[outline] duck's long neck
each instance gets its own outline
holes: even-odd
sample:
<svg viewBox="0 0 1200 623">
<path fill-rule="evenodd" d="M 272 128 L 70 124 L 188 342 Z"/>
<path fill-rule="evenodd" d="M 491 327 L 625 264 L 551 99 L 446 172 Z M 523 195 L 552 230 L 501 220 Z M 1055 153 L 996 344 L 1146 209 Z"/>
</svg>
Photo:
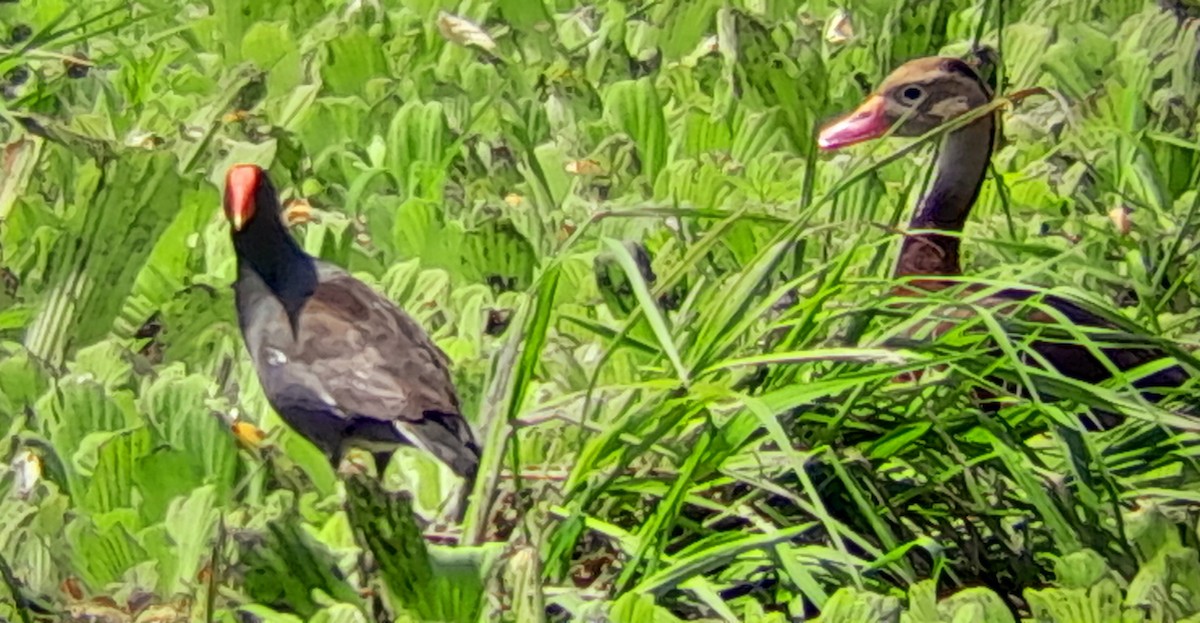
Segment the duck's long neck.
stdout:
<svg viewBox="0 0 1200 623">
<path fill-rule="evenodd" d="M 909 230 L 932 230 L 961 233 L 978 194 L 992 153 L 995 127 L 994 112 L 946 135 L 939 150 L 934 178 L 929 192 L 919 200 L 909 225 Z M 942 235 L 935 233 L 907 233 L 904 238 L 895 271 L 895 276 L 942 275 L 961 275 L 959 251 L 960 239 L 959 235 Z"/>
</svg>

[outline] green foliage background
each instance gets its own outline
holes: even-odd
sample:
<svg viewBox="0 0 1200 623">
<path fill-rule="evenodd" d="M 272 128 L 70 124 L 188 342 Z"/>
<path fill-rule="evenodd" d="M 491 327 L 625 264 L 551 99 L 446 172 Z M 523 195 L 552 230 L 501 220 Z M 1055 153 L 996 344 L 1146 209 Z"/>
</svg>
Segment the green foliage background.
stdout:
<svg viewBox="0 0 1200 623">
<path fill-rule="evenodd" d="M 887 296 L 895 233 L 927 179 L 929 144 L 899 155 L 893 142 L 832 156 L 815 154 L 814 127 L 857 103 L 867 89 L 905 59 L 936 53 L 964 55 L 976 41 L 998 50 L 1000 92 L 1040 85 L 1053 93 L 1005 112 L 1005 136 L 966 233 L 968 273 L 987 282 L 1050 288 L 1129 324 L 1137 339 L 1169 346 L 1188 367 L 1197 329 L 1199 23 L 1149 0 L 810 0 L 598 0 L 110 1 L 25 0 L 0 6 L 0 453 L 11 466 L 0 475 L 0 618 L 29 621 L 62 613 L 79 620 L 364 621 L 388 612 L 421 620 L 792 620 L 822 612 L 823 621 L 1014 621 L 1200 621 L 1195 418 L 1174 408 L 1142 403 L 1121 380 L 1096 388 L 1020 363 L 1033 332 L 983 312 L 931 344 L 898 348 L 892 339 L 944 312 L 945 298 L 920 301 L 898 315 Z M 237 333 L 230 288 L 235 262 L 219 207 L 222 175 L 235 162 L 259 162 L 308 221 L 293 229 L 309 251 L 345 266 L 414 314 L 452 358 L 464 406 L 488 448 L 459 547 L 424 547 L 402 501 L 341 478 L 267 408 Z M 455 483 L 415 453 L 396 462 L 390 482 L 415 490 L 414 507 L 430 515 Z M 1032 387 L 1033 394 L 988 417 L 970 399 L 995 376 Z M 1084 432 L 1079 417 L 1098 405 L 1125 418 L 1106 432 Z M 268 431 L 262 447 L 239 446 L 229 424 L 240 419 Z M 850 25 L 846 41 L 827 33 L 840 14 Z M 1113 225 L 1113 211 L 1132 219 L 1127 235 Z M 1080 329 L 1064 329 L 1067 339 L 1095 343 Z M 457 18 L 480 25 L 478 39 Z"/>
</svg>

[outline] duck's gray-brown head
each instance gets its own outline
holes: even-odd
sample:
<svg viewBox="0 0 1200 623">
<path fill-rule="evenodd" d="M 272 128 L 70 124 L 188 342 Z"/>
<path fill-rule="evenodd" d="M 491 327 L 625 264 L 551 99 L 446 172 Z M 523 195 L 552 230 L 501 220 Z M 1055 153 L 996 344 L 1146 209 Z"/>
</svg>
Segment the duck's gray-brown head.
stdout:
<svg viewBox="0 0 1200 623">
<path fill-rule="evenodd" d="M 958 59 L 946 57 L 927 57 L 908 62 L 893 71 L 857 109 L 823 128 L 818 138 L 819 147 L 824 150 L 834 150 L 882 136 L 895 125 L 894 135 L 908 137 L 920 136 L 946 122 L 986 103 L 991 99 L 991 94 L 977 73 L 966 63 Z"/>
</svg>

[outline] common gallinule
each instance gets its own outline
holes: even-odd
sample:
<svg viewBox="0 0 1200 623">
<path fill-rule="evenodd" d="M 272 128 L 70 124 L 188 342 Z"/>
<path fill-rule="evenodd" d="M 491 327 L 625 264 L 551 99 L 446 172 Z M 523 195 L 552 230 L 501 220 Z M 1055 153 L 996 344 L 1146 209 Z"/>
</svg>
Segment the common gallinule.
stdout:
<svg viewBox="0 0 1200 623">
<path fill-rule="evenodd" d="M 336 467 L 347 449 L 358 446 L 373 453 L 381 474 L 396 447 L 403 444 L 413 445 L 441 460 L 466 480 L 468 491 L 478 468 L 480 450 L 461 411 L 449 370 L 449 360 L 414 320 L 392 302 L 340 268 L 309 256 L 285 229 L 277 193 L 265 172 L 256 165 L 240 164 L 228 170 L 223 204 L 237 258 L 238 276 L 234 286 L 239 325 L 267 399 L 288 425 L 322 450 Z"/>
</svg>

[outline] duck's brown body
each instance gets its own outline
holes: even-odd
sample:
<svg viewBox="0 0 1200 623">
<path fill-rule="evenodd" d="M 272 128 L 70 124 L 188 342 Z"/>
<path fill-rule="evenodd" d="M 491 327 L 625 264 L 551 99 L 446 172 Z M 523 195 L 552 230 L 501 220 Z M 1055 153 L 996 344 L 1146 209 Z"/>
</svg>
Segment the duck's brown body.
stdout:
<svg viewBox="0 0 1200 623">
<path fill-rule="evenodd" d="M 1027 302 L 1035 293 L 1029 290 L 1009 289 L 980 295 L 986 286 L 974 284 L 964 287 L 960 280 L 947 279 L 961 274 L 960 235 L 975 201 L 990 160 L 996 128 L 995 112 L 990 112 L 946 134 L 942 140 L 931 190 L 919 200 L 904 238 L 893 275 L 912 278 L 894 290 L 897 295 L 910 296 L 956 288 L 955 295 L 971 299 L 973 304 L 1027 322 L 1057 324 L 1059 319 Z M 942 124 L 989 103 L 992 94 L 971 67 L 958 59 L 936 57 L 913 60 L 894 71 L 857 110 L 824 128 L 818 140 L 822 149 L 836 149 L 882 136 L 891 129 L 896 136 L 920 136 Z M 1037 339 L 1031 349 L 1064 376 L 1095 384 L 1112 378 L 1111 368 L 1091 349 L 1070 340 Z M 1061 297 L 1043 296 L 1039 305 L 1050 307 L 1072 324 L 1112 332 L 1099 342 L 1117 344 L 1130 342 L 1125 333 L 1112 323 Z M 1131 344 L 1099 349 L 1114 369 L 1128 371 L 1167 356 L 1161 349 Z M 1176 364 L 1133 381 L 1147 399 L 1160 400 L 1162 393 L 1151 389 L 1180 387 L 1190 376 Z M 949 327 L 959 312 L 951 312 L 934 333 Z"/>
<path fill-rule="evenodd" d="M 373 452 L 382 467 L 398 445 L 413 445 L 433 455 L 471 482 L 478 466 L 479 451 L 470 428 L 461 415 L 446 357 L 414 320 L 387 299 L 337 267 L 308 256 L 289 235 L 280 219 L 278 200 L 264 172 L 256 166 L 244 165 L 232 168 L 227 178 L 225 209 L 233 228 L 232 238 L 238 259 L 238 277 L 234 287 L 240 328 L 269 403 L 291 427 L 327 454 L 335 466 L 349 447 L 361 447 Z"/>
</svg>

